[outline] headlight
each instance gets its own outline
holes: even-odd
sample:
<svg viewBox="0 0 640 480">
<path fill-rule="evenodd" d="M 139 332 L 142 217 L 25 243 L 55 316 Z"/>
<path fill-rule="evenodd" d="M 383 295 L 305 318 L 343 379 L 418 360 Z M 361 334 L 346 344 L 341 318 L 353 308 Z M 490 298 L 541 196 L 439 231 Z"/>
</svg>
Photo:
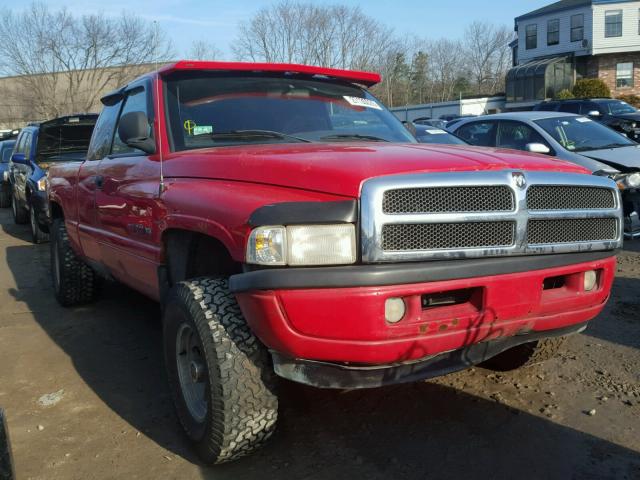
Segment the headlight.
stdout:
<svg viewBox="0 0 640 480">
<path fill-rule="evenodd" d="M 35 183 L 37 183 L 37 187 L 39 191 L 46 191 L 48 182 L 48 180 L 47 176 L 44 176 Z"/>
<path fill-rule="evenodd" d="M 622 129 L 627 132 L 630 131 L 636 127 L 635 123 L 630 123 L 626 122 L 628 123 L 622 123 L 621 126 Z"/>
<path fill-rule="evenodd" d="M 9 173 L 6 169 L 3 173 L 3 180 L 4 182 L 8 182 L 9 180 Z"/>
<path fill-rule="evenodd" d="M 355 226 L 351 224 L 337 224 L 335 225 L 318 225 L 274 226 L 260 227 L 255 229 L 251 232 L 247 246 L 246 259 L 248 263 L 263 265 L 283 265 L 300 266 L 354 264 L 356 260 L 356 243 Z"/>
<path fill-rule="evenodd" d="M 618 188 L 622 190 L 632 188 L 640 188 L 640 173 L 631 173 L 629 174 L 618 174 L 613 177 L 617 184 Z"/>
</svg>

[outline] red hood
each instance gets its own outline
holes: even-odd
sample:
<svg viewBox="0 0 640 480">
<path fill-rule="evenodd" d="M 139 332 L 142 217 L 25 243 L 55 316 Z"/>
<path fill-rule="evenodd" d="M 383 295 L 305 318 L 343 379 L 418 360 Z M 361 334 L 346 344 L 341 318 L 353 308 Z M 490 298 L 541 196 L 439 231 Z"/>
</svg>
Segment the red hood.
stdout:
<svg viewBox="0 0 640 480">
<path fill-rule="evenodd" d="M 186 151 L 173 154 L 165 159 L 164 170 L 165 177 L 183 177 L 234 180 L 289 187 L 351 197 L 358 197 L 362 183 L 367 179 L 384 175 L 454 171 L 495 170 L 511 169 L 537 171 L 541 170 L 580 173 L 590 173 L 585 169 L 575 164 L 545 156 L 516 151 L 463 146 L 413 144 L 369 143 L 357 143 L 323 144 L 318 143 L 225 147 Z"/>
</svg>

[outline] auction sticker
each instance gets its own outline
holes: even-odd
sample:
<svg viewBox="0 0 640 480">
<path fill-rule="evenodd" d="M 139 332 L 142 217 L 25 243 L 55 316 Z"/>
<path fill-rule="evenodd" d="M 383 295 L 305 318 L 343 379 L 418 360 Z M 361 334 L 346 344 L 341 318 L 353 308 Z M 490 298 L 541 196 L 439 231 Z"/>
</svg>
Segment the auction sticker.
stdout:
<svg viewBox="0 0 640 480">
<path fill-rule="evenodd" d="M 446 134 L 447 132 L 443 130 L 439 129 L 427 129 L 426 132 L 430 134 L 436 135 L 437 134 Z"/>
<path fill-rule="evenodd" d="M 351 105 L 355 106 L 375 109 L 382 110 L 382 107 L 374 101 L 369 99 L 357 97 L 349 96 L 342 97 Z"/>
</svg>

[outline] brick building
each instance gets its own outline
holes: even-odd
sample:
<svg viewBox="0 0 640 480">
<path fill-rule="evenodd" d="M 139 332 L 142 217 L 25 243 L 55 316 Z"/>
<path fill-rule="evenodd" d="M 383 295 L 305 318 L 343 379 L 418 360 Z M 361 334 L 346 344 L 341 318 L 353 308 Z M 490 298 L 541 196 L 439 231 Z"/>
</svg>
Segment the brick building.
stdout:
<svg viewBox="0 0 640 480">
<path fill-rule="evenodd" d="M 600 78 L 606 82 L 614 97 L 627 94 L 640 95 L 640 0 L 562 0 L 515 18 L 516 39 L 512 43 L 514 66 L 507 75 L 507 107 L 512 108 L 526 108 L 542 100 L 554 97 L 561 89 L 571 89 L 578 78 Z"/>
</svg>

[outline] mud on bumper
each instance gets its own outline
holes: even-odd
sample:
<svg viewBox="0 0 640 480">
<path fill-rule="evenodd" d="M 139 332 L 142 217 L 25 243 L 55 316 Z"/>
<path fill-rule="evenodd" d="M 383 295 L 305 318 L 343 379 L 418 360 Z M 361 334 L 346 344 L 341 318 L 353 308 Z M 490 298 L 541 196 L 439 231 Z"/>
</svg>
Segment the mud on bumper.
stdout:
<svg viewBox="0 0 640 480">
<path fill-rule="evenodd" d="M 513 347 L 545 338 L 563 336 L 580 332 L 586 329 L 587 322 L 545 332 L 527 332 L 511 337 L 496 339 L 471 345 L 461 349 L 432 356 L 415 361 L 388 365 L 361 366 L 290 358 L 272 351 L 275 372 L 280 376 L 289 380 L 319 388 L 336 389 L 355 389 L 374 388 L 389 385 L 420 381 L 444 375 L 465 369 L 481 363 Z"/>
</svg>

